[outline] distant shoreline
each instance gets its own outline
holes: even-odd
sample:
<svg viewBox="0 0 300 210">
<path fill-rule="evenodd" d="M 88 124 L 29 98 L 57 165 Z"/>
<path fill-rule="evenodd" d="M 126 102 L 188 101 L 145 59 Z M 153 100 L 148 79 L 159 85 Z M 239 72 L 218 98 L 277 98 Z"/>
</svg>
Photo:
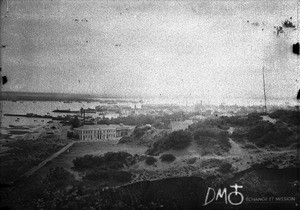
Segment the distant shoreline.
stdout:
<svg viewBox="0 0 300 210">
<path fill-rule="evenodd" d="M 175 97 L 175 98 L 171 96 L 167 97 L 163 97 L 159 96 L 155 97 L 149 97 L 145 96 L 141 97 L 137 96 L 126 96 L 91 94 L 60 93 L 53 93 L 31 92 L 14 92 L 2 91 L 0 94 L 0 101 L 30 101 L 35 102 L 39 101 L 60 102 L 70 103 L 75 102 L 85 102 L 92 103 L 90 102 L 111 103 L 120 103 L 127 102 L 135 103 L 139 102 L 149 104 L 164 104 L 168 105 L 173 104 L 186 106 L 187 102 L 189 105 L 202 104 L 210 106 L 210 105 L 214 106 L 223 104 L 231 106 L 233 105 L 244 106 L 263 106 L 263 99 L 256 98 L 232 98 L 218 99 L 214 101 L 212 100 L 208 102 L 203 97 L 203 101 L 199 95 L 199 98 Z M 299 103 L 293 98 L 275 98 L 269 97 L 267 101 L 267 106 L 288 106 L 286 105 L 294 106 Z"/>
<path fill-rule="evenodd" d="M 94 99 L 92 99 L 93 96 L 86 94 L 75 94 L 55 93 L 40 93 L 20 92 L 1 92 L 0 95 L 0 100 L 11 100 L 30 101 L 94 101 Z"/>
<path fill-rule="evenodd" d="M 119 97 L 113 97 L 103 96 L 102 98 L 105 100 L 100 100 L 101 96 L 87 94 L 59 93 L 48 93 L 20 92 L 0 92 L 0 101 L 49 101 L 68 102 L 66 103 L 73 102 L 101 102 L 105 101 L 109 102 L 113 101 L 120 102 L 129 101 L 133 101 L 133 99 L 123 99 Z"/>
</svg>

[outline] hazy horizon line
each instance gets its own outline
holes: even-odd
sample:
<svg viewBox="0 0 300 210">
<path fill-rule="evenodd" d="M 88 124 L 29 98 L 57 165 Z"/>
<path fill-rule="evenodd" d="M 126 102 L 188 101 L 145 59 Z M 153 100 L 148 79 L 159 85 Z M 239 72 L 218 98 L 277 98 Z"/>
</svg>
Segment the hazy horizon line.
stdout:
<svg viewBox="0 0 300 210">
<path fill-rule="evenodd" d="M 46 92 L 26 91 L 1 91 L 0 94 L 3 93 L 10 94 L 8 93 L 22 94 L 20 93 L 29 94 L 53 94 L 53 95 L 57 94 L 70 95 L 74 95 L 90 97 L 95 98 L 99 97 L 116 98 L 167 98 L 171 99 L 178 98 L 178 97 L 188 99 L 200 97 L 198 98 L 206 98 L 202 101 L 204 101 L 208 99 L 207 95 L 197 95 L 185 94 L 187 95 L 179 94 L 170 95 L 164 94 L 155 95 L 153 94 L 131 94 L 133 95 L 125 94 L 117 94 L 97 93 L 77 93 L 73 92 L 69 93 L 65 92 Z M 229 98 L 236 99 L 255 99 L 253 100 L 263 99 L 263 95 L 261 96 L 250 96 L 244 97 L 240 96 L 230 97 L 223 97 L 223 99 L 231 99 Z M 283 97 L 269 96 L 266 98 L 273 100 L 285 100 L 287 99 L 292 100 L 296 99 L 296 96 L 292 98 L 290 97 Z M 208 100 L 213 100 L 213 96 L 208 97 L 211 98 Z"/>
</svg>

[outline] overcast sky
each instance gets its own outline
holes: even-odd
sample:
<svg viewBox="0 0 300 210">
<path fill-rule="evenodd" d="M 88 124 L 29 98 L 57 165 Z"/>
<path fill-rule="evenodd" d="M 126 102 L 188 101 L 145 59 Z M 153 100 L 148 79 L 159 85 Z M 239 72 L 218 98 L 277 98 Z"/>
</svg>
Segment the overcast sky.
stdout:
<svg viewBox="0 0 300 210">
<path fill-rule="evenodd" d="M 287 18 L 297 26 L 297 1 L 208 1 L 142 1 L 56 0 L 2 0 L 2 42 L 6 47 L 2 49 L 2 74 L 7 76 L 9 80 L 2 90 L 11 91 L 85 93 L 135 95 L 188 95 L 197 96 L 210 95 L 223 98 L 237 97 L 258 98 L 262 96 L 262 67 L 265 66 L 268 97 L 283 98 L 295 97 L 299 82 L 298 78 L 300 74 L 297 70 L 297 56 L 291 53 L 291 45 L 296 42 L 296 30 L 292 28 L 283 28 L 283 33 L 277 34 L 274 26 L 280 26 Z"/>
</svg>

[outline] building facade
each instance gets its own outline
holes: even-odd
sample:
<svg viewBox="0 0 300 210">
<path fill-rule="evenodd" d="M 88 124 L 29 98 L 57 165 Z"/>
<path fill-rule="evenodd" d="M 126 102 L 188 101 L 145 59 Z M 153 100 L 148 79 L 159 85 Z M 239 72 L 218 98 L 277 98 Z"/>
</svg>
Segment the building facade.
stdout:
<svg viewBox="0 0 300 210">
<path fill-rule="evenodd" d="M 85 125 L 74 129 L 74 132 L 79 135 L 79 139 L 84 141 L 87 140 L 110 140 L 130 135 L 133 131 L 135 127 L 136 126 L 130 126 L 121 124 L 119 125 L 114 124 L 108 125 L 104 125 L 100 124 L 102 125 Z"/>
</svg>

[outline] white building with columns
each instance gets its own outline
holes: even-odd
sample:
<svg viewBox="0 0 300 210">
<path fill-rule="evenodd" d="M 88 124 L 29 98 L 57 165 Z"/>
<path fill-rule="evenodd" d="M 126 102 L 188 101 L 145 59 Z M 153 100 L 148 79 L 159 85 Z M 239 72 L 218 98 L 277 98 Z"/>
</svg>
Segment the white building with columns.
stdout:
<svg viewBox="0 0 300 210">
<path fill-rule="evenodd" d="M 85 125 L 74 129 L 74 132 L 79 135 L 79 140 L 84 140 L 82 141 L 89 140 L 111 140 L 119 138 L 125 136 L 130 136 L 133 131 L 135 127 L 136 126 L 132 126 L 120 124 L 121 125 L 113 124 L 108 125 L 104 124 L 99 124 L 95 125 Z"/>
</svg>

